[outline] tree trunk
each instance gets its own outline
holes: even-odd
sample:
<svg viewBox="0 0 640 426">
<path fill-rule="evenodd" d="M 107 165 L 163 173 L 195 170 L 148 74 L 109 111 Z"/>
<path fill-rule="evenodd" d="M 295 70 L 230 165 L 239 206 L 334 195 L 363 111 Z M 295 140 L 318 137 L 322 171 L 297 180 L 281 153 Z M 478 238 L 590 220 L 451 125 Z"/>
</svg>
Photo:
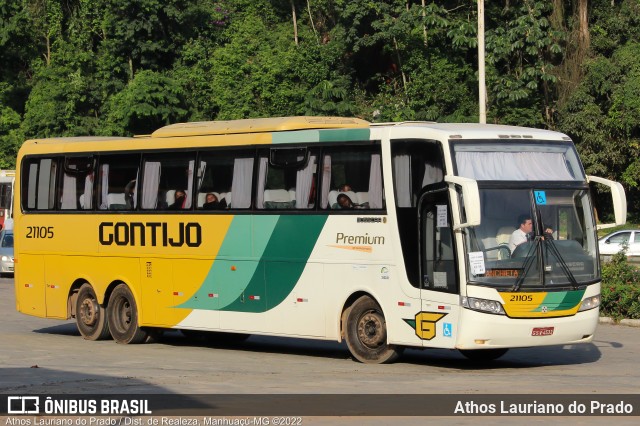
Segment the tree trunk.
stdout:
<svg viewBox="0 0 640 426">
<path fill-rule="evenodd" d="M 49 66 L 50 65 L 51 55 L 51 41 L 49 36 L 47 34 L 45 37 L 46 42 L 46 46 L 47 54 L 46 52 L 45 57 L 46 65 Z"/>
<path fill-rule="evenodd" d="M 307 5 L 310 22 L 315 35 L 319 45 L 320 43 L 318 37 L 318 35 L 314 24 L 312 15 L 311 11 L 310 2 L 311 1 L 307 0 Z"/>
<path fill-rule="evenodd" d="M 581 48 L 585 51 L 589 48 L 590 44 L 590 39 L 588 19 L 588 0 L 578 0 L 578 16 L 579 20 L 580 42 Z"/>
<path fill-rule="evenodd" d="M 423 22 L 423 40 L 425 48 L 427 47 L 427 40 L 428 42 L 426 26 Z M 422 13 L 423 21 L 426 17 L 426 13 L 425 8 L 426 6 L 425 1 L 427 0 L 422 0 Z"/>
<path fill-rule="evenodd" d="M 294 37 L 295 45 L 298 46 L 298 39 L 297 20 L 296 13 L 295 9 L 294 0 L 290 0 L 292 10 L 292 14 L 294 33 Z"/>
<path fill-rule="evenodd" d="M 402 80 L 403 84 L 403 88 L 406 95 L 406 93 L 407 79 L 402 66 L 402 62 L 398 45 L 397 41 L 395 37 L 393 37 L 393 40 L 396 53 L 398 61 L 398 67 L 401 73 Z"/>
</svg>

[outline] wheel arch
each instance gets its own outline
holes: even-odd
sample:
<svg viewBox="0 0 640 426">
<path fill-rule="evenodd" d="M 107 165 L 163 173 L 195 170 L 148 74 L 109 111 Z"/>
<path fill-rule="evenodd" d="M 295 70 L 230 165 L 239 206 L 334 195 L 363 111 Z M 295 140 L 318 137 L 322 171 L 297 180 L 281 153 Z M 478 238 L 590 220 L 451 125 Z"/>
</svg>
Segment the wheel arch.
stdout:
<svg viewBox="0 0 640 426">
<path fill-rule="evenodd" d="M 339 336 L 341 341 L 345 338 L 345 334 L 344 326 L 346 318 L 348 314 L 349 310 L 355 301 L 364 296 L 370 297 L 373 300 L 379 305 L 382 310 L 382 306 L 376 297 L 368 291 L 361 290 L 353 293 L 347 298 L 343 305 L 342 309 L 340 313 L 339 323 L 340 331 Z"/>
<path fill-rule="evenodd" d="M 93 289 L 99 301 L 101 300 L 101 304 L 106 308 L 110 296 L 114 288 L 120 284 L 124 284 L 128 286 L 131 291 L 131 287 L 128 284 L 120 280 L 115 280 L 110 283 L 103 294 L 99 294 L 96 289 L 90 281 L 84 278 L 77 278 L 70 287 L 67 303 L 67 318 L 74 318 L 76 314 L 76 303 L 79 290 L 85 284 L 89 284 Z M 135 293 L 132 291 L 135 297 Z"/>
</svg>

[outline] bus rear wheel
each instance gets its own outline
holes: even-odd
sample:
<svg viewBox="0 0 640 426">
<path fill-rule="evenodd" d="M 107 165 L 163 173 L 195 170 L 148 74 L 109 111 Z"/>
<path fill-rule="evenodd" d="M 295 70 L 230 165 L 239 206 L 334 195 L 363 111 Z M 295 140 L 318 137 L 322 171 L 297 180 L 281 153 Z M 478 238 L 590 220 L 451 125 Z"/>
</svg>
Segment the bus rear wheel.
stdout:
<svg viewBox="0 0 640 426">
<path fill-rule="evenodd" d="M 86 283 L 81 286 L 76 299 L 75 315 L 77 327 L 83 338 L 87 340 L 103 340 L 110 337 L 109 325 L 107 319 L 107 313 L 104 307 L 99 304 L 95 292 L 90 284 Z"/>
<path fill-rule="evenodd" d="M 401 353 L 401 348 L 396 347 L 387 343 L 387 333 L 385 317 L 379 305 L 371 298 L 367 296 L 363 296 L 355 301 L 344 316 L 345 322 L 343 326 L 345 333 L 345 339 L 348 347 L 352 355 L 360 362 L 374 364 L 389 363 L 397 359 Z"/>
<path fill-rule="evenodd" d="M 113 291 L 110 297 L 107 309 L 108 313 L 109 327 L 112 336 L 115 341 L 119 343 L 130 344 L 142 343 L 148 338 L 148 332 L 138 325 L 138 315 L 136 302 L 129 288 L 124 284 L 119 284 Z"/>
<path fill-rule="evenodd" d="M 485 362 L 492 361 L 499 358 L 508 352 L 508 348 L 497 348 L 495 349 L 489 349 L 467 350 L 459 350 L 462 355 L 469 359 L 473 361 L 480 362 Z"/>
</svg>

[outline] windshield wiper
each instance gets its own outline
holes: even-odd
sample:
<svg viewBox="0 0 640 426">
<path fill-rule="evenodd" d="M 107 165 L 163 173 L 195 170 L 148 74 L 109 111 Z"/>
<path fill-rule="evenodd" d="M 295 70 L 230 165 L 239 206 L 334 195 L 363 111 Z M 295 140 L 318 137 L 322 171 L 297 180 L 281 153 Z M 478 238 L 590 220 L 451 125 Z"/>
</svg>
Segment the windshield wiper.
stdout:
<svg viewBox="0 0 640 426">
<path fill-rule="evenodd" d="M 567 264 L 554 243 L 552 238 L 544 238 L 546 248 L 555 256 L 563 271 L 565 275 L 568 279 L 572 286 L 574 290 L 578 289 L 579 285 Z M 544 274 L 543 276 L 543 283 L 544 281 Z"/>
<path fill-rule="evenodd" d="M 516 281 L 512 290 L 514 292 L 518 292 L 521 287 L 533 264 L 537 257 L 538 256 L 533 256 L 533 252 L 537 250 L 540 244 L 540 236 L 536 236 L 534 239 L 534 244 L 531 244 L 525 258 L 525 262 L 523 263 L 522 274 L 517 277 Z"/>
</svg>

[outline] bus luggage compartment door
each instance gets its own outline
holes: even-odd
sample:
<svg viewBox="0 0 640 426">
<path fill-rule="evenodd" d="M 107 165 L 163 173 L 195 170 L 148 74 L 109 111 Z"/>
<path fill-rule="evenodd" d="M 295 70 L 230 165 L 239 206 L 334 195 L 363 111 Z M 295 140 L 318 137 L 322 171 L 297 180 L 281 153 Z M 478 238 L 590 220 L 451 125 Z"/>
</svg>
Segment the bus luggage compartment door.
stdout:
<svg viewBox="0 0 640 426">
<path fill-rule="evenodd" d="M 44 270 L 44 257 L 40 255 L 21 254 L 19 260 L 21 261 L 16 270 L 15 282 L 16 290 L 17 310 L 23 313 L 40 317 L 46 317 L 45 293 Z M 28 265 L 28 267 L 20 267 L 20 265 Z"/>
</svg>

